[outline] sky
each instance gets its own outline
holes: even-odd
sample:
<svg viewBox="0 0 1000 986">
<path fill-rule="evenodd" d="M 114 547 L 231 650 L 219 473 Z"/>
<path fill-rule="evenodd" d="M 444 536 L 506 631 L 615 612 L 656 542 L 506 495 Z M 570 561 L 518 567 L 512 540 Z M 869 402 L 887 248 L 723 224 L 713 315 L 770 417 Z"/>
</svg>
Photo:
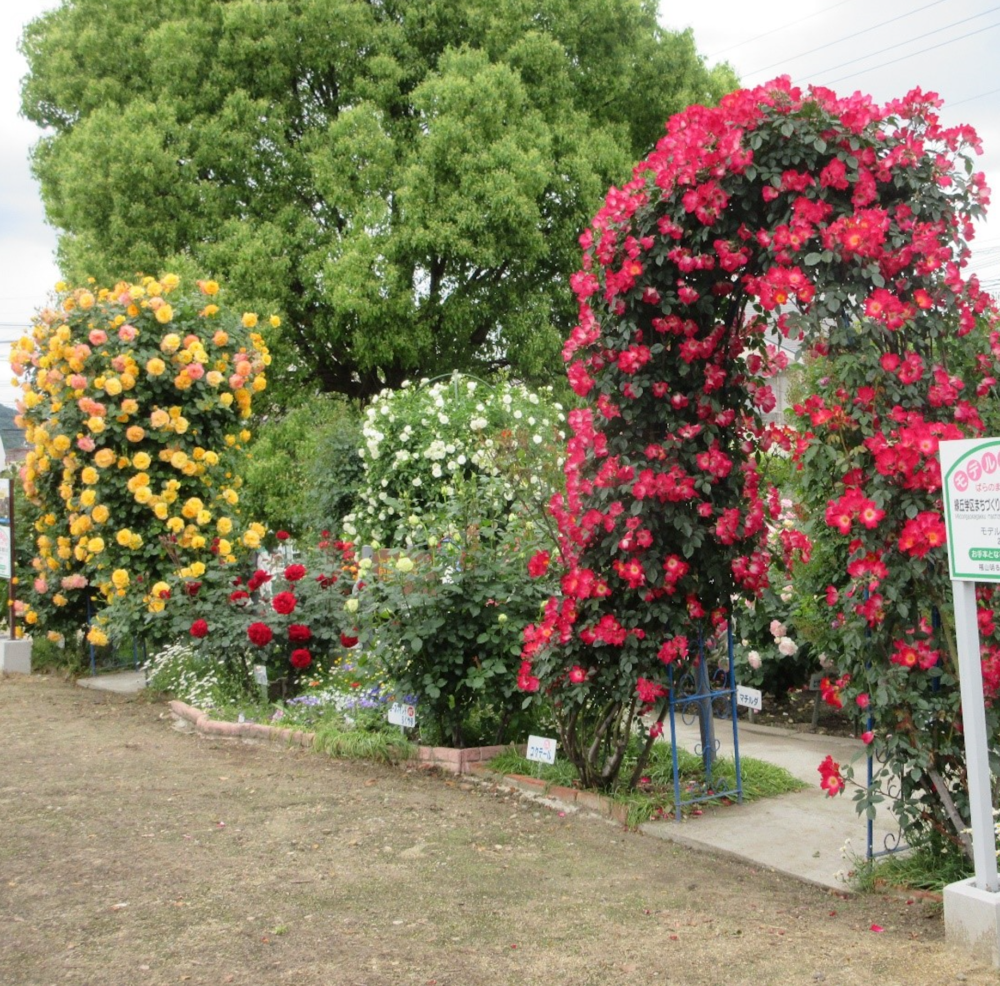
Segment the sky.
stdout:
<svg viewBox="0 0 1000 986">
<path fill-rule="evenodd" d="M 979 163 L 995 193 L 996 209 L 1000 210 L 1000 5 L 987 0 L 773 0 L 707 0 L 679 2 L 660 0 L 660 20 L 665 28 L 693 30 L 697 47 L 710 64 L 728 60 L 746 86 L 758 84 L 785 73 L 797 83 L 826 85 L 842 95 L 861 90 L 881 102 L 901 96 L 916 86 L 939 94 L 946 102 L 941 114 L 946 124 L 971 123 L 980 134 L 985 152 Z M 19 85 L 27 67 L 16 49 L 24 25 L 44 11 L 59 6 L 58 0 L 10 0 L 0 5 L 0 403 L 12 405 L 18 392 L 9 384 L 6 362 L 9 344 L 28 325 L 32 312 L 44 305 L 59 275 L 54 259 L 56 234 L 46 223 L 37 186 L 30 174 L 27 155 L 40 134 L 35 126 L 19 116 Z M 1000 221 L 998 217 L 978 231 L 972 266 L 988 289 L 1000 294 Z"/>
</svg>

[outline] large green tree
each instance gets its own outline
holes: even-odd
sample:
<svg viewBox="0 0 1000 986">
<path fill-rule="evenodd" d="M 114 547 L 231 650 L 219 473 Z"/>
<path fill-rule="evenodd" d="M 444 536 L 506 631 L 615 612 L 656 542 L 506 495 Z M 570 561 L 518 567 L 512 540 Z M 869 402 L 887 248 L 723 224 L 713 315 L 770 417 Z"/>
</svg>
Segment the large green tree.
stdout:
<svg viewBox="0 0 1000 986">
<path fill-rule="evenodd" d="M 66 0 L 29 25 L 21 44 L 31 69 L 23 84 L 23 113 L 46 130 L 33 155 L 49 220 L 60 232 L 60 262 L 67 276 L 113 280 L 187 257 L 222 277 L 240 302 L 285 312 L 285 377 L 360 398 L 412 375 L 510 365 L 528 379 L 548 376 L 575 309 L 563 281 L 575 266 L 576 239 L 609 183 L 627 180 L 630 164 L 660 138 L 663 119 L 692 102 L 713 101 L 736 83 L 728 68 L 707 71 L 689 33 L 673 34 L 656 25 L 656 0 L 146 0 Z"/>
</svg>

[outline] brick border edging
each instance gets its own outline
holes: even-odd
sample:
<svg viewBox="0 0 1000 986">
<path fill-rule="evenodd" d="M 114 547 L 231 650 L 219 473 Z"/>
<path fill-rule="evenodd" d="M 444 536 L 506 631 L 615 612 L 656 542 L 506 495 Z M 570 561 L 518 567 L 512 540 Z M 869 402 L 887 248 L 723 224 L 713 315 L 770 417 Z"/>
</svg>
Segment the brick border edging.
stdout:
<svg viewBox="0 0 1000 986">
<path fill-rule="evenodd" d="M 208 713 L 178 700 L 172 700 L 167 703 L 172 713 L 192 724 L 197 731 L 203 734 L 235 738 L 274 740 L 282 740 L 291 745 L 310 747 L 314 745 L 315 733 L 255 723 L 235 723 L 213 720 Z"/>
<path fill-rule="evenodd" d="M 422 766 L 435 767 L 457 775 L 468 774 L 480 781 L 500 783 L 534 797 L 555 800 L 568 806 L 592 812 L 622 824 L 627 823 L 627 807 L 594 792 L 548 784 L 545 780 L 524 775 L 503 775 L 488 769 L 487 762 L 511 746 L 505 745 L 461 749 L 425 746 L 418 747 L 418 760 Z M 308 748 L 315 744 L 315 733 L 255 723 L 235 723 L 213 720 L 207 712 L 177 700 L 170 700 L 168 706 L 174 715 L 191 723 L 198 733 L 232 738 L 277 741 Z"/>
</svg>

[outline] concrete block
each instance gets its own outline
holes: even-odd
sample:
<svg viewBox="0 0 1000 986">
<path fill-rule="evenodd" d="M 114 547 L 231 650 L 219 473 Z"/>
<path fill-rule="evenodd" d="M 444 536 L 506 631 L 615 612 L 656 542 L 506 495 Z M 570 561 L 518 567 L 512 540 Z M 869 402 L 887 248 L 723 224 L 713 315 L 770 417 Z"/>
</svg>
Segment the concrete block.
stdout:
<svg viewBox="0 0 1000 986">
<path fill-rule="evenodd" d="M 946 937 L 949 943 L 966 950 L 977 961 L 1000 969 L 1000 894 L 979 889 L 973 878 L 946 885 L 943 895 Z"/>
<path fill-rule="evenodd" d="M 5 639 L 0 641 L 0 672 L 20 673 L 31 674 L 31 663 L 32 641 L 28 639 L 14 640 Z"/>
</svg>

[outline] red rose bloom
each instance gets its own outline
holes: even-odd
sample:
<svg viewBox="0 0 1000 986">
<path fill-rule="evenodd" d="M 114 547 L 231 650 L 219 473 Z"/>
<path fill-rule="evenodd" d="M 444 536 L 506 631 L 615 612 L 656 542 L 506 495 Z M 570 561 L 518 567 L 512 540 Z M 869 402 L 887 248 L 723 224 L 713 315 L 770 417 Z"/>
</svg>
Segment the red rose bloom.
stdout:
<svg viewBox="0 0 1000 986">
<path fill-rule="evenodd" d="M 288 532 L 283 530 L 278 530 L 275 535 L 279 541 L 283 541 L 288 540 L 290 536 Z"/>
<path fill-rule="evenodd" d="M 289 638 L 292 643 L 304 643 L 309 641 L 312 635 L 309 626 L 298 624 L 293 624 L 289 626 Z"/>
<path fill-rule="evenodd" d="M 243 590 L 235 590 L 230 594 L 229 598 L 232 603 L 239 605 L 244 605 L 249 599 L 249 593 Z"/>
<path fill-rule="evenodd" d="M 284 572 L 285 579 L 289 581 L 297 581 L 303 578 L 306 573 L 306 569 L 304 565 L 298 564 L 294 564 L 287 567 Z"/>
<path fill-rule="evenodd" d="M 342 633 L 340 636 L 340 641 L 343 647 L 348 648 L 354 647 L 358 642 L 358 636 L 352 636 Z"/>
<path fill-rule="evenodd" d="M 260 622 L 254 622 L 248 628 L 248 636 L 251 642 L 257 646 L 264 646 L 271 642 L 273 635 L 271 628 L 267 624 Z"/>
<path fill-rule="evenodd" d="M 208 635 L 209 630 L 207 622 L 205 619 L 196 619 L 190 628 L 190 634 L 196 638 L 203 638 Z"/>
<path fill-rule="evenodd" d="M 253 574 L 247 581 L 247 587 L 250 592 L 254 592 L 262 585 L 271 580 L 271 576 L 262 570 L 258 569 Z"/>
<path fill-rule="evenodd" d="M 201 581 L 194 581 L 190 582 L 184 583 L 183 590 L 186 594 L 192 597 L 197 595 L 202 585 Z"/>
<path fill-rule="evenodd" d="M 304 648 L 300 648 L 293 651 L 290 656 L 290 661 L 293 667 L 301 670 L 309 667 L 312 662 L 312 657 L 310 651 Z"/>
<path fill-rule="evenodd" d="M 297 601 L 295 596 L 290 592 L 285 591 L 275 595 L 272 600 L 272 606 L 276 613 L 285 615 L 290 614 L 295 608 Z"/>
</svg>

